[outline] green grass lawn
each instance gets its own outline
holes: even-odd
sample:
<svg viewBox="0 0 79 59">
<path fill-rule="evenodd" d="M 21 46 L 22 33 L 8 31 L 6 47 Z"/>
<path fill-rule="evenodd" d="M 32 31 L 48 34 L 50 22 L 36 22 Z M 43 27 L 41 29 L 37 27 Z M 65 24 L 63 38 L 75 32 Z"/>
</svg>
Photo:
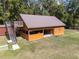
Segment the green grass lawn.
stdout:
<svg viewBox="0 0 79 59">
<path fill-rule="evenodd" d="M 0 59 L 79 59 L 79 31 L 73 30 L 66 30 L 64 35 L 59 37 L 54 37 L 54 36 L 47 38 L 43 38 L 43 39 L 31 42 L 29 42 L 26 40 L 20 37 L 17 37 L 17 41 L 21 49 L 14 51 L 9 50 L 7 51 L 0 51 Z M 1 41 L 0 41 L 0 42 L 3 42 Z M 1 40 L 3 39 L 0 39 Z"/>
<path fill-rule="evenodd" d="M 5 36 L 0 36 L 0 46 L 6 44 L 7 42 L 7 40 Z"/>
</svg>

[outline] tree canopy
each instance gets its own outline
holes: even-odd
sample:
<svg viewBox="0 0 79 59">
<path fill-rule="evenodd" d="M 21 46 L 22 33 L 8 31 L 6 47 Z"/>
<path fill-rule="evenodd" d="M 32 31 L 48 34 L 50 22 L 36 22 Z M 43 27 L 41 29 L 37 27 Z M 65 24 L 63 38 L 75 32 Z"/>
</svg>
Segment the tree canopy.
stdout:
<svg viewBox="0 0 79 59">
<path fill-rule="evenodd" d="M 16 20 L 17 19 L 17 15 L 20 13 L 25 13 L 26 7 L 23 2 L 23 0 L 2 0 L 0 3 L 0 16 L 1 14 L 0 19 L 3 20 Z"/>
<path fill-rule="evenodd" d="M 18 19 L 18 15 L 21 13 L 31 14 L 38 15 L 44 15 L 55 16 L 65 23 L 67 28 L 75 28 L 79 26 L 79 0 L 66 0 L 64 1 L 66 2 L 61 2 L 65 0 L 62 0 L 61 0 L 59 5 L 57 2 L 59 0 L 1 0 L 0 5 L 0 20 L 17 20 Z"/>
</svg>

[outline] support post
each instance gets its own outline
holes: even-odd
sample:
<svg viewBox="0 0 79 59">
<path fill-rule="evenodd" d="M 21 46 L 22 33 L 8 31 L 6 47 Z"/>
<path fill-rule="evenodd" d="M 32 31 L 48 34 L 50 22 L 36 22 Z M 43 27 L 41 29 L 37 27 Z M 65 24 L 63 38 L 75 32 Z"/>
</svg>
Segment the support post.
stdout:
<svg viewBox="0 0 79 59">
<path fill-rule="evenodd" d="M 30 31 L 28 29 L 28 41 L 29 39 Z"/>
</svg>

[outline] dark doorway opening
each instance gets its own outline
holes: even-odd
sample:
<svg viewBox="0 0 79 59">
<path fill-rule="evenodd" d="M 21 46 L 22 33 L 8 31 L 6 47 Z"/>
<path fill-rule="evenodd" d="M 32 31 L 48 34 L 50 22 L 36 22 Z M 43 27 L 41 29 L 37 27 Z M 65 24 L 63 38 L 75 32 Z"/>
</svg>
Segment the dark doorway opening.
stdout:
<svg viewBox="0 0 79 59">
<path fill-rule="evenodd" d="M 51 34 L 51 30 L 44 30 L 44 35 L 46 35 Z"/>
<path fill-rule="evenodd" d="M 44 32 L 41 30 L 37 30 L 39 31 L 32 31 L 31 30 L 30 35 L 40 33 Z"/>
</svg>

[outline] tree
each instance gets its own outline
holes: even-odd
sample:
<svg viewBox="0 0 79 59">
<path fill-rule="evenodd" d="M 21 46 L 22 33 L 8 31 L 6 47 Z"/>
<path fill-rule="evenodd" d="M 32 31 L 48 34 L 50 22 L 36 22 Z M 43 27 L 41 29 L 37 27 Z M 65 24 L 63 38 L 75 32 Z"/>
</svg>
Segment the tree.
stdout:
<svg viewBox="0 0 79 59">
<path fill-rule="evenodd" d="M 70 19 L 72 23 L 71 24 L 73 27 L 74 29 L 77 24 L 78 26 L 77 22 L 79 21 L 77 21 L 79 17 L 78 18 L 79 12 L 79 1 L 77 0 L 70 0 L 66 7 L 67 12 L 68 12 L 71 17 L 71 19 Z"/>
<path fill-rule="evenodd" d="M 0 8 L 0 10 L 1 14 L 0 12 L 1 16 L 0 18 L 2 18 L 2 20 L 17 20 L 19 12 L 20 13 L 26 13 L 26 9 L 27 9 L 25 5 L 24 4 L 23 0 L 2 0 Z"/>
<path fill-rule="evenodd" d="M 66 14 L 66 12 L 64 8 L 64 5 L 59 5 L 58 7 L 57 5 L 56 15 L 57 17 L 63 21 L 64 21 Z"/>
<path fill-rule="evenodd" d="M 2 18 L 3 20 L 3 7 L 1 1 L 0 2 L 0 24 L 3 24 Z"/>
</svg>

